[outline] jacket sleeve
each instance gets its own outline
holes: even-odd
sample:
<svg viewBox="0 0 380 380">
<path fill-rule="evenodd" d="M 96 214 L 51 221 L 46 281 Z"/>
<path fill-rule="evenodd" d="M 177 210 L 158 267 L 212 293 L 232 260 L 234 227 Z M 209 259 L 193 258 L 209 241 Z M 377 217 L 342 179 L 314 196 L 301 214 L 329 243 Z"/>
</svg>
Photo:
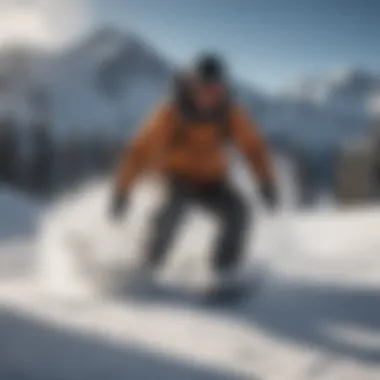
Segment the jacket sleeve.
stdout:
<svg viewBox="0 0 380 380">
<path fill-rule="evenodd" d="M 231 121 L 231 134 L 234 142 L 245 157 L 253 171 L 263 185 L 274 185 L 275 178 L 274 177 L 274 172 L 268 149 L 264 141 L 258 131 L 256 124 L 253 120 L 249 120 L 244 111 L 237 107 L 232 110 Z"/>
<path fill-rule="evenodd" d="M 119 194 L 126 192 L 133 184 L 135 180 L 139 175 L 147 166 L 152 160 L 155 154 L 159 154 L 166 144 L 170 137 L 170 128 L 172 124 L 169 119 L 171 115 L 170 107 L 166 105 L 161 106 L 145 121 L 137 134 L 124 149 L 117 170 L 115 182 L 115 191 Z"/>
</svg>

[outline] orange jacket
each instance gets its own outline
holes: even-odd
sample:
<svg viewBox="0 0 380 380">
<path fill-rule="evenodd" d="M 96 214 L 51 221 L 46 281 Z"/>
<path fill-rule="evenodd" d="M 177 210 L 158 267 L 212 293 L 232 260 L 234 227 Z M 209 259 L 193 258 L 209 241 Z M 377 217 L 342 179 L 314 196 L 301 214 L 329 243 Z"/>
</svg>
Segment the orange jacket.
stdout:
<svg viewBox="0 0 380 380">
<path fill-rule="evenodd" d="M 142 129 L 125 150 L 117 172 L 116 181 L 116 192 L 123 192 L 127 191 L 141 172 L 147 170 L 154 170 L 165 175 L 176 175 L 193 183 L 198 184 L 216 181 L 223 178 L 227 171 L 227 162 L 224 147 L 224 141 L 217 126 L 210 123 L 199 123 L 191 125 L 179 126 L 176 110 L 171 105 L 162 105 L 147 121 Z M 250 123 L 243 111 L 234 105 L 231 110 L 228 126 L 229 130 L 227 136 L 244 155 L 251 167 L 262 183 L 272 183 L 274 179 L 272 168 L 267 149 L 256 129 L 254 124 Z M 181 143 L 173 144 L 173 137 L 177 133 L 176 128 L 186 128 L 186 138 Z"/>
</svg>

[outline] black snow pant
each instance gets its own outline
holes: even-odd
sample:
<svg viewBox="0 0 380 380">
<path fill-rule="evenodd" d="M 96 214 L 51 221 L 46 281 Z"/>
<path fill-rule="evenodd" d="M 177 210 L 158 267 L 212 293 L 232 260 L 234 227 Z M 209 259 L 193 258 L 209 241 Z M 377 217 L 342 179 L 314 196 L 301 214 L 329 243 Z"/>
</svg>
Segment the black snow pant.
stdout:
<svg viewBox="0 0 380 380">
<path fill-rule="evenodd" d="M 219 219 L 221 223 L 221 233 L 212 257 L 212 264 L 215 270 L 221 272 L 234 268 L 239 262 L 243 253 L 245 233 L 248 221 L 248 208 L 238 192 L 230 186 L 227 182 L 223 181 L 198 187 L 193 187 L 180 180 L 174 179 L 169 182 L 169 194 L 166 202 L 159 210 L 154 219 L 153 232 L 148 247 L 148 258 L 149 264 L 155 267 L 161 264 L 165 257 L 172 239 L 178 228 L 181 224 L 184 213 L 188 205 L 195 202 L 215 214 Z M 194 239 L 198 238 L 194 235 Z"/>
</svg>

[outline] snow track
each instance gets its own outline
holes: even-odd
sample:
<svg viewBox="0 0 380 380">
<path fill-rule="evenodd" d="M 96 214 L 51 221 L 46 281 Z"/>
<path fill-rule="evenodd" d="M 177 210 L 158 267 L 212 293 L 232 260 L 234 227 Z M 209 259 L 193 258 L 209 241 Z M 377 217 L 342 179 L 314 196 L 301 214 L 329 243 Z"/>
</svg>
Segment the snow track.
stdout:
<svg viewBox="0 0 380 380">
<path fill-rule="evenodd" d="M 3 354 L 0 359 L 0 377 L 6 379 L 58 380 L 111 378 L 116 380 L 128 378 L 155 379 L 223 379 L 325 380 L 348 379 L 377 380 L 380 369 L 380 260 L 378 256 L 380 239 L 376 234 L 380 209 L 374 208 L 343 211 L 322 210 L 307 214 L 294 213 L 291 207 L 285 207 L 280 215 L 271 217 L 258 208 L 255 217 L 255 233 L 249 236 L 247 244 L 247 262 L 263 265 L 264 274 L 259 292 L 240 304 L 229 307 L 205 307 L 178 299 L 146 299 L 108 292 L 110 287 L 118 286 L 117 272 L 122 279 L 138 262 L 150 214 L 161 201 L 159 187 L 142 183 L 134 199 L 130 215 L 118 227 L 107 221 L 105 204 L 110 194 L 104 184 L 93 185 L 79 194 L 65 200 L 45 217 L 36 249 L 39 265 L 33 260 L 28 261 L 30 276 L 2 278 L 0 282 L 0 348 Z M 186 226 L 173 244 L 172 260 L 162 275 L 163 281 L 172 281 L 182 285 L 198 281 L 192 274 L 207 277 L 207 257 L 211 242 L 217 231 L 215 221 L 200 210 L 194 210 L 188 217 Z M 19 240 L 18 249 L 22 257 L 34 256 L 33 240 Z M 241 190 L 247 197 L 251 190 L 243 184 Z M 9 246 L 4 244 L 0 250 L 10 255 Z M 76 258 L 77 252 L 88 252 L 87 257 Z"/>
</svg>

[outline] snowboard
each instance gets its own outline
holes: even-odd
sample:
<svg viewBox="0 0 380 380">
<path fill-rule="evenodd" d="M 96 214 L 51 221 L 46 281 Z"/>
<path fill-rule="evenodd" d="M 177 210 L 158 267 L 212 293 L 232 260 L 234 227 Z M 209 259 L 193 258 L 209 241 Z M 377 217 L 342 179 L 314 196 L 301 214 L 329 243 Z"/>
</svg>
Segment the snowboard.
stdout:
<svg viewBox="0 0 380 380">
<path fill-rule="evenodd" d="M 226 286 L 217 286 L 211 289 L 206 290 L 204 293 L 200 295 L 200 303 L 204 305 L 230 305 L 244 302 L 251 298 L 255 294 L 258 289 L 258 284 L 253 283 L 245 283 L 233 284 Z"/>
<path fill-rule="evenodd" d="M 184 289 L 179 285 L 167 285 L 152 281 L 148 284 L 141 282 L 128 287 L 125 294 L 130 298 L 140 301 L 154 303 L 184 304 L 197 306 L 221 306 L 236 305 L 247 301 L 258 294 L 263 280 L 260 274 L 255 275 L 242 281 L 221 286 L 216 285 L 197 290 Z"/>
</svg>

